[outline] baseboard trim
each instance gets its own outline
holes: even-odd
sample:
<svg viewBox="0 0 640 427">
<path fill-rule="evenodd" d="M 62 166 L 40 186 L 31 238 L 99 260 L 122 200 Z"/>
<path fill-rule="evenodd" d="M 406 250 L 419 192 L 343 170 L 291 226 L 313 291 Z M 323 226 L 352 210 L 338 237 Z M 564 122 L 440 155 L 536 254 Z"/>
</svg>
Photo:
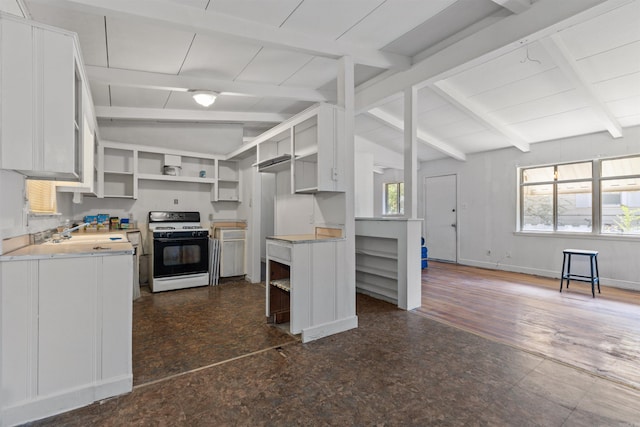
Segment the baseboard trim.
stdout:
<svg viewBox="0 0 640 427">
<path fill-rule="evenodd" d="M 311 327 L 302 330 L 302 342 L 305 343 L 334 334 L 357 328 L 358 324 L 357 316 L 354 316 L 334 321 Z"/>
</svg>

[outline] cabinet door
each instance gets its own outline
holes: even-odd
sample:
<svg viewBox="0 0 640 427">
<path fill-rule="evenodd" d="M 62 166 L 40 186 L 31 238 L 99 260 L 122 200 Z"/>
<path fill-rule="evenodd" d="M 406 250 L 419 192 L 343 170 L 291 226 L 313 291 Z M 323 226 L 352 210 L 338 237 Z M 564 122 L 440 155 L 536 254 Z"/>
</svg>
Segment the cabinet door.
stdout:
<svg viewBox="0 0 640 427">
<path fill-rule="evenodd" d="M 0 145 L 1 151 L 0 159 L 2 169 L 27 170 L 33 169 L 34 117 L 34 79 L 33 72 L 34 68 L 32 26 L 6 19 L 0 19 L 1 32 L 0 37 L 0 89 L 1 99 Z"/>
<path fill-rule="evenodd" d="M 32 374 L 35 370 L 37 353 L 36 339 L 37 329 L 37 261 L 12 261 L 0 263 L 0 297 L 2 322 L 1 341 L 0 349 L 2 353 L 0 358 L 2 365 L 0 401 L 5 408 L 33 397 L 37 390 Z"/>
<path fill-rule="evenodd" d="M 223 240 L 222 246 L 221 267 L 221 277 L 225 277 L 236 276 L 245 274 L 244 267 L 244 240 L 226 241 Z"/>
<path fill-rule="evenodd" d="M 131 359 L 132 351 L 132 297 L 133 285 L 132 270 L 133 256 L 129 255 L 120 256 L 108 256 L 102 257 L 100 280 L 102 308 L 102 340 L 101 344 L 102 354 L 101 379 L 113 379 L 132 374 L 132 363 Z"/>
<path fill-rule="evenodd" d="M 81 81 L 75 64 L 73 40 L 70 36 L 52 31 L 42 30 L 42 50 L 40 56 L 43 69 L 41 97 L 42 115 L 43 172 L 59 172 L 78 176 L 78 153 L 79 149 L 81 100 Z"/>
<path fill-rule="evenodd" d="M 96 305 L 97 275 L 97 267 L 100 257 L 85 257 L 49 260 L 40 260 L 39 265 L 39 312 L 38 327 L 39 331 L 38 344 L 39 359 L 38 364 L 38 394 L 42 396 L 89 384 L 95 379 L 96 341 L 95 343 L 97 311 Z"/>
</svg>

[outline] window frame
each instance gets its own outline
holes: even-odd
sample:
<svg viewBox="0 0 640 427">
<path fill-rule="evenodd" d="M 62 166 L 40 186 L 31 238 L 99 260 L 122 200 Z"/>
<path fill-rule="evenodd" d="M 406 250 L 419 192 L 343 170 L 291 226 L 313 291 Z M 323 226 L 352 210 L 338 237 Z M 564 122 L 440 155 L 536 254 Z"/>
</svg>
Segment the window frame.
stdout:
<svg viewBox="0 0 640 427">
<path fill-rule="evenodd" d="M 593 236 L 608 237 L 639 238 L 638 233 L 606 233 L 602 231 L 603 224 L 602 185 L 603 181 L 635 178 L 640 179 L 640 173 L 630 175 L 602 176 L 602 162 L 605 161 L 629 158 L 640 158 L 640 153 L 627 155 L 567 162 L 525 166 L 517 166 L 517 216 L 516 221 L 517 233 L 531 234 L 575 236 Z M 592 213 L 591 211 L 592 226 L 590 232 L 575 232 L 563 230 L 558 230 L 558 184 L 591 181 Z M 553 207 L 553 230 L 523 230 L 524 220 L 524 188 L 532 185 L 553 185 L 553 191 L 552 201 Z M 559 166 L 575 164 L 591 162 L 591 179 L 582 178 L 569 180 L 558 180 L 557 170 Z M 529 183 L 524 183 L 524 174 L 526 170 L 553 166 L 554 170 L 554 177 L 552 181 L 544 181 Z"/>
<path fill-rule="evenodd" d="M 404 205 L 401 200 L 404 196 L 404 181 L 396 181 L 394 182 L 383 182 L 383 201 L 382 212 L 383 216 L 396 217 L 404 216 Z M 392 186 L 396 186 L 396 190 L 398 195 L 397 200 L 397 213 L 391 213 L 387 212 L 387 207 L 389 206 L 388 199 L 388 186 Z"/>
</svg>

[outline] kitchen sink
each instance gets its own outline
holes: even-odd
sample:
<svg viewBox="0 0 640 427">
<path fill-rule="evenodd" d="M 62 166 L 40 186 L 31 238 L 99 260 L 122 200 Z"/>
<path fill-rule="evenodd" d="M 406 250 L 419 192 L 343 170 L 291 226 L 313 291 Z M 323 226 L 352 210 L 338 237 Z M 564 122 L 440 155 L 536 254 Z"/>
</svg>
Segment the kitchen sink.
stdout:
<svg viewBox="0 0 640 427">
<path fill-rule="evenodd" d="M 113 233 L 108 234 L 86 234 L 72 235 L 72 237 L 67 239 L 62 239 L 58 242 L 53 240 L 43 243 L 49 245 L 59 245 L 78 244 L 82 243 L 99 244 L 111 243 L 126 242 L 128 241 L 125 234 Z"/>
</svg>

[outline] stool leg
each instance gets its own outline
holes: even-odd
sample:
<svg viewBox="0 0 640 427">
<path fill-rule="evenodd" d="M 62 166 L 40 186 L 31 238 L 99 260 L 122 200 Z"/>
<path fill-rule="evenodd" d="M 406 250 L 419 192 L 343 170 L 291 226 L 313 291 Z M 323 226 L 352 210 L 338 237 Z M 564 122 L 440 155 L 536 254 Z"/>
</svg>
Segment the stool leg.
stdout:
<svg viewBox="0 0 640 427">
<path fill-rule="evenodd" d="M 564 277 L 565 273 L 565 269 L 566 255 L 567 254 L 563 253 L 563 261 L 561 275 L 560 288 L 560 292 L 562 292 Z"/>
<path fill-rule="evenodd" d="M 595 291 L 594 287 L 595 283 L 594 268 L 594 261 L 595 257 L 591 255 L 590 260 L 591 282 L 592 294 L 593 298 L 595 298 Z"/>
<path fill-rule="evenodd" d="M 566 280 L 567 278 L 566 286 L 567 290 L 569 287 L 570 278 L 571 272 L 570 274 L 571 268 L 571 264 L 572 254 L 570 253 L 566 255 L 568 255 L 567 270 Z"/>
<path fill-rule="evenodd" d="M 596 279 L 597 283 L 598 293 L 600 293 L 600 288 L 599 275 L 597 259 L 597 255 L 595 255 L 594 258 L 595 267 Z"/>
</svg>

